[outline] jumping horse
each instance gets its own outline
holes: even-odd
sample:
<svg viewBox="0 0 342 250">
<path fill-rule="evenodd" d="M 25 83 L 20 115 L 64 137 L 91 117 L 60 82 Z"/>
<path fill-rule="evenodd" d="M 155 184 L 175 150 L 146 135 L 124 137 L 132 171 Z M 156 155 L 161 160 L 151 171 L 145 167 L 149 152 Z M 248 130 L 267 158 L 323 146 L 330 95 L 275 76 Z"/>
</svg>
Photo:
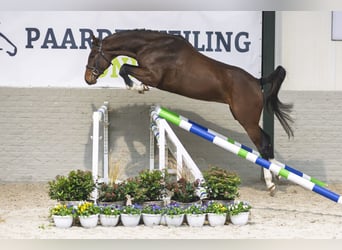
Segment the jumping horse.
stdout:
<svg viewBox="0 0 342 250">
<path fill-rule="evenodd" d="M 128 88 L 137 90 L 141 93 L 148 90 L 148 86 L 196 99 L 228 104 L 234 117 L 243 127 L 263 158 L 270 160 L 274 158 L 270 137 L 259 125 L 260 116 L 264 107 L 274 112 L 280 123 L 289 137 L 293 136 L 293 131 L 290 125 L 292 121 L 290 114 L 293 105 L 283 103 L 279 100 L 278 95 L 281 85 L 286 75 L 286 71 L 282 66 L 278 66 L 269 76 L 258 79 L 241 68 L 223 63 L 210 58 L 197 51 L 187 40 L 182 37 L 155 31 L 143 30 L 129 30 L 113 34 L 101 40 L 92 37 L 92 46 L 85 72 L 85 81 L 90 85 L 95 84 L 99 76 L 111 65 L 111 61 L 116 57 L 122 55 L 131 57 L 137 60 L 139 66 L 123 64 L 120 69 L 119 74 L 124 80 Z M 266 185 L 272 196 L 275 191 L 275 185 L 272 181 L 272 173 L 264 168 L 264 176 Z M 267 84 L 271 85 L 269 93 L 264 98 L 263 87 Z M 133 76 L 143 84 L 139 85 L 134 83 L 129 76 Z"/>
</svg>

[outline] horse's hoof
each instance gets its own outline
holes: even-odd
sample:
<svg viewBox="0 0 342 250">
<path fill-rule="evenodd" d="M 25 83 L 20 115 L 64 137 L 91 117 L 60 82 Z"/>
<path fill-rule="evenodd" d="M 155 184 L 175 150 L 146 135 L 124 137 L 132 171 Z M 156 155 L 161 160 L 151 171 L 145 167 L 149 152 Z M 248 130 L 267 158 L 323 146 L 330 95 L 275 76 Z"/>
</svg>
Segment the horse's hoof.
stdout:
<svg viewBox="0 0 342 250">
<path fill-rule="evenodd" d="M 145 91 L 149 91 L 149 87 L 143 84 L 142 83 L 139 87 L 138 93 L 143 94 L 144 94 Z"/>
<path fill-rule="evenodd" d="M 271 197 L 274 197 L 277 191 L 276 187 L 277 186 L 273 185 L 269 188 L 268 189 L 269 193 Z"/>
</svg>

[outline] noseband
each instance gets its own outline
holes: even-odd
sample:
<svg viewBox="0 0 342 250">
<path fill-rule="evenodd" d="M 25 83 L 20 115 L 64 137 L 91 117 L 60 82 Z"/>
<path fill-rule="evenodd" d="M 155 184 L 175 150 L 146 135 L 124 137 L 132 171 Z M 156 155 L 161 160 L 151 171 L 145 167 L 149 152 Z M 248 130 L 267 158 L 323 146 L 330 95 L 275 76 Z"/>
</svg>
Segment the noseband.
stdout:
<svg viewBox="0 0 342 250">
<path fill-rule="evenodd" d="M 92 74 L 96 77 L 97 77 L 103 73 L 104 71 L 105 70 L 100 71 L 98 68 L 98 61 L 100 57 L 96 57 L 98 58 L 95 61 L 95 66 L 92 66 L 86 65 L 86 68 L 92 70 Z M 99 45 L 92 45 L 92 48 L 96 48 L 101 57 L 107 62 L 111 65 L 112 65 L 112 62 L 106 57 L 102 48 L 102 40 L 100 40 Z"/>
</svg>

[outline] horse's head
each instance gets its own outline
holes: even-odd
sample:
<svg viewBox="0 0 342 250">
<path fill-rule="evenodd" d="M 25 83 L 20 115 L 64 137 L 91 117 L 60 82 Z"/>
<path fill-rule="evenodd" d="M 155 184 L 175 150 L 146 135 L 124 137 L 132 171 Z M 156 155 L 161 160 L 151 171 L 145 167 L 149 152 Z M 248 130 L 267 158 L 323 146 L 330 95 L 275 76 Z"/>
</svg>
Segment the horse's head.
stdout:
<svg viewBox="0 0 342 250">
<path fill-rule="evenodd" d="M 102 46 L 102 41 L 93 35 L 92 38 L 92 48 L 88 58 L 88 62 L 86 66 L 85 79 L 85 80 L 89 85 L 94 84 L 96 83 L 97 79 L 111 64 L 111 60 L 108 55 L 106 56 Z"/>
</svg>

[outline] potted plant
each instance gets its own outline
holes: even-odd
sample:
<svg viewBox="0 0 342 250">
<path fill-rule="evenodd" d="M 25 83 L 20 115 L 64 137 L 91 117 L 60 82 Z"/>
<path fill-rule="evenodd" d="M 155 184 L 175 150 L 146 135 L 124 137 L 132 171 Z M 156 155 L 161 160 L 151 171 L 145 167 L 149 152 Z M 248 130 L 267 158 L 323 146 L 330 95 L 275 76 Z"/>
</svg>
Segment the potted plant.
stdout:
<svg viewBox="0 0 342 250">
<path fill-rule="evenodd" d="M 137 176 L 135 177 L 131 177 L 124 181 L 123 186 L 125 195 L 125 199 L 128 197 L 130 197 L 130 201 L 132 201 L 132 204 L 142 204 L 146 199 L 146 195 L 145 190 L 141 188 L 141 181 Z M 131 204 L 126 204 L 126 206 L 129 205 Z"/>
<path fill-rule="evenodd" d="M 192 204 L 192 205 L 188 207 L 185 209 L 186 219 L 189 226 L 196 227 L 200 227 L 204 225 L 206 214 L 206 207 L 203 206 L 198 204 Z"/>
<path fill-rule="evenodd" d="M 144 170 L 139 173 L 138 179 L 140 180 L 139 185 L 140 183 L 139 188 L 142 189 L 145 195 L 144 200 L 146 202 L 152 202 L 152 204 L 162 200 L 162 193 L 165 187 L 163 174 L 161 171 L 157 170 L 149 171 L 151 170 Z"/>
<path fill-rule="evenodd" d="M 51 199 L 56 200 L 61 202 L 72 201 L 83 201 L 88 199 L 91 193 L 95 189 L 95 184 L 93 179 L 92 172 L 88 171 L 78 170 L 71 170 L 67 176 L 57 175 L 54 180 L 48 182 L 49 188 L 48 194 Z"/>
<path fill-rule="evenodd" d="M 184 208 L 190 205 L 189 203 L 198 202 L 199 198 L 196 194 L 196 189 L 198 185 L 198 182 L 192 182 L 188 181 L 184 178 L 180 178 L 177 182 L 170 183 L 167 185 L 167 189 L 174 193 L 171 199 L 176 202 Z"/>
<path fill-rule="evenodd" d="M 210 226 L 222 226 L 225 224 L 227 217 L 228 208 L 223 204 L 219 202 L 215 201 L 210 201 L 212 202 L 209 202 L 207 207 L 206 210 L 208 217 L 208 219 Z"/>
<path fill-rule="evenodd" d="M 252 207 L 251 205 L 246 202 L 240 201 L 236 201 L 233 203 L 228 205 L 228 211 L 230 219 L 231 222 L 236 225 L 243 225 L 247 224 L 249 218 L 250 210 Z"/>
<path fill-rule="evenodd" d="M 100 207 L 100 222 L 102 226 L 115 226 L 118 224 L 120 217 L 121 211 L 119 207 L 113 206 L 102 206 L 104 207 Z"/>
<path fill-rule="evenodd" d="M 86 201 L 80 203 L 77 208 L 77 212 L 76 212 L 82 226 L 86 228 L 91 228 L 95 227 L 98 223 L 98 220 L 100 211 L 100 207 L 91 202 Z"/>
<path fill-rule="evenodd" d="M 203 174 L 205 181 L 204 185 L 207 191 L 210 200 L 223 200 L 222 202 L 226 204 L 233 200 L 239 196 L 238 187 L 241 183 L 241 179 L 237 174 L 218 167 L 210 167 L 209 169 L 203 172 Z"/>
<path fill-rule="evenodd" d="M 142 212 L 142 216 L 144 224 L 147 226 L 159 225 L 160 224 L 163 211 L 164 211 L 162 207 L 156 204 L 151 204 L 144 207 L 143 206 Z"/>
<path fill-rule="evenodd" d="M 121 221 L 124 226 L 133 227 L 138 225 L 140 221 L 142 209 L 138 204 L 133 204 L 135 205 L 124 206 L 121 211 Z"/>
<path fill-rule="evenodd" d="M 72 205 L 67 205 L 59 203 L 50 209 L 50 218 L 51 216 L 53 220 L 56 227 L 61 228 L 68 228 L 72 226 L 73 220 L 75 213 L 74 209 Z"/>
<path fill-rule="evenodd" d="M 167 206 L 165 208 L 165 212 L 164 210 L 165 216 L 165 220 L 167 225 L 169 226 L 173 226 L 177 227 L 181 225 L 183 222 L 185 213 L 183 208 L 177 203 L 176 202 L 172 202 Z"/>
<path fill-rule="evenodd" d="M 125 183 L 121 182 L 122 183 L 101 183 L 98 188 L 99 192 L 99 196 L 98 201 L 100 205 L 114 205 L 123 206 L 125 201 L 125 194 L 126 196 L 125 189 Z"/>
<path fill-rule="evenodd" d="M 140 172 L 138 176 L 128 178 L 122 185 L 124 192 L 124 197 L 130 197 L 134 203 L 139 204 L 145 205 L 154 204 L 160 202 L 160 205 L 162 205 L 162 193 L 165 188 L 164 183 L 163 175 L 161 171 L 157 170 L 152 171 L 148 170 L 145 170 Z"/>
</svg>

